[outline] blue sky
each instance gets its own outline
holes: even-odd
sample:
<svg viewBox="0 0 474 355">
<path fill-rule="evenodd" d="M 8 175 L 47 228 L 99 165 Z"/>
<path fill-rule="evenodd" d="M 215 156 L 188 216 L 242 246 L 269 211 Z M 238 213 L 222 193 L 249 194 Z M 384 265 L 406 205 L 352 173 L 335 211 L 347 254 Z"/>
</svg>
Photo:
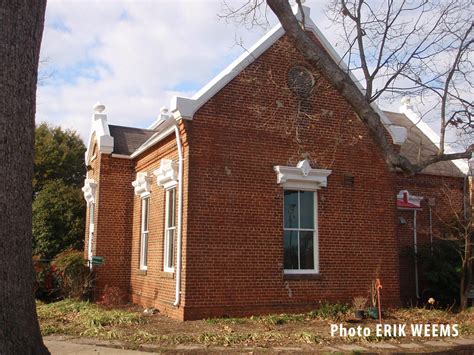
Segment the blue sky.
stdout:
<svg viewBox="0 0 474 355">
<path fill-rule="evenodd" d="M 218 18 L 223 12 L 222 0 L 185 0 L 177 1 L 159 0 L 111 1 L 49 0 L 46 13 L 46 23 L 41 52 L 40 79 L 37 104 L 37 122 L 45 121 L 67 128 L 75 129 L 85 140 L 89 135 L 92 107 L 98 100 L 106 105 L 109 123 L 114 124 L 147 127 L 154 121 L 161 106 L 169 106 L 172 95 L 191 96 L 242 53 L 244 49 L 237 42 L 248 48 L 264 34 L 265 30 L 258 27 L 250 29 Z M 312 7 L 312 17 L 318 20 L 321 29 L 331 37 L 328 27 L 329 23 L 323 12 L 322 1 L 307 1 L 306 5 Z M 275 25 L 276 21 L 269 9 L 271 23 Z"/>
</svg>

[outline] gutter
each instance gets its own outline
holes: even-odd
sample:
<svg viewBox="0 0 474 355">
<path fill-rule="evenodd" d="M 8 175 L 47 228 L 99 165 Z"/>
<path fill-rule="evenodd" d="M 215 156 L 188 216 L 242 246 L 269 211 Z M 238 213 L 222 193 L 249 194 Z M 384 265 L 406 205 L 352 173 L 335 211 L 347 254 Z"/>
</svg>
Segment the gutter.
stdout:
<svg viewBox="0 0 474 355">
<path fill-rule="evenodd" d="M 181 292 L 180 288 L 181 284 L 181 270 L 182 240 L 182 233 L 183 197 L 183 161 L 182 144 L 180 138 L 180 134 L 178 125 L 176 121 L 171 118 L 173 120 L 176 139 L 176 143 L 178 151 L 178 201 L 177 236 L 177 250 L 176 271 L 176 275 L 175 300 L 173 306 L 177 307 L 180 303 L 180 298 Z"/>
</svg>

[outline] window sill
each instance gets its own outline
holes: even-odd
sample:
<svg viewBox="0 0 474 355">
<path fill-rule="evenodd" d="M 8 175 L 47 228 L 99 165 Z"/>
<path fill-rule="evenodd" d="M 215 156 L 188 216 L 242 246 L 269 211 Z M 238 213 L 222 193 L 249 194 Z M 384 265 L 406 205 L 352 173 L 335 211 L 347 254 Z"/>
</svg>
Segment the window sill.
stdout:
<svg viewBox="0 0 474 355">
<path fill-rule="evenodd" d="M 175 276 L 174 272 L 168 272 L 162 271 L 159 273 L 159 277 L 162 278 L 170 279 L 174 279 L 175 278 L 174 274 Z"/>
<path fill-rule="evenodd" d="M 286 280 L 320 280 L 322 279 L 322 275 L 318 273 L 319 274 L 314 273 L 314 274 L 307 273 L 304 273 L 300 274 L 283 274 L 283 279 Z"/>
<path fill-rule="evenodd" d="M 142 269 L 138 269 L 136 272 L 137 276 L 138 275 L 146 276 L 147 274 L 147 270 Z"/>
</svg>

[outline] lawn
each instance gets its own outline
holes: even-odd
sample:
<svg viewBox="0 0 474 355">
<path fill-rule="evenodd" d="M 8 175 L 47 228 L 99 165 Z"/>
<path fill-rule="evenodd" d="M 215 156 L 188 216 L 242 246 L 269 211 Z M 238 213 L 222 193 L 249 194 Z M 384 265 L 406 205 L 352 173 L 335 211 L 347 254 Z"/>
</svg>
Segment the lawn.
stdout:
<svg viewBox="0 0 474 355">
<path fill-rule="evenodd" d="M 140 307 L 130 306 L 114 309 L 107 309 L 92 303 L 69 300 L 64 300 L 53 303 L 37 303 L 37 310 L 43 335 L 59 334 L 122 341 L 133 347 L 146 343 L 167 346 L 179 344 L 199 344 L 209 346 L 249 346 L 268 347 L 311 344 L 328 344 L 335 341 L 330 334 L 330 323 L 342 323 L 347 327 L 360 325 L 375 328 L 377 321 L 368 319 L 359 324 L 353 323 L 353 313 L 348 306 L 324 304 L 317 310 L 303 314 L 286 314 L 262 316 L 246 318 L 233 318 L 211 319 L 198 321 L 178 322 L 160 314 L 145 315 Z M 459 324 L 460 335 L 474 335 L 474 309 L 461 313 L 454 313 L 446 311 L 422 308 L 407 309 L 391 310 L 386 312 L 385 323 L 422 323 Z M 379 338 L 372 335 L 368 337 L 361 336 L 337 338 L 337 342 L 354 342 L 358 343 L 375 342 L 383 340 L 396 343 L 402 339 L 389 337 Z"/>
</svg>

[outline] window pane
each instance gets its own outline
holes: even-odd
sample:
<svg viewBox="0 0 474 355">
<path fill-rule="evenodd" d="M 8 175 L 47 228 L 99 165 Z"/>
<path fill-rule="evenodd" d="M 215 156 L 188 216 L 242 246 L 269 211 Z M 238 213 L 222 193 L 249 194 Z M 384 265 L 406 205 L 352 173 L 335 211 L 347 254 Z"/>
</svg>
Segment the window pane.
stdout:
<svg viewBox="0 0 474 355">
<path fill-rule="evenodd" d="M 143 233 L 142 236 L 142 246 L 143 250 L 142 257 L 142 264 L 143 266 L 147 266 L 148 242 L 148 233 Z"/>
<path fill-rule="evenodd" d="M 90 218 L 90 224 L 94 224 L 94 215 L 95 203 L 91 203 L 89 207 L 90 213 L 89 220 Z"/>
<path fill-rule="evenodd" d="M 175 189 L 173 189 L 167 191 L 168 205 L 168 216 L 167 227 L 174 227 L 175 225 Z"/>
<path fill-rule="evenodd" d="M 150 199 L 146 198 L 142 200 L 142 219 L 143 217 L 142 224 L 142 231 L 148 231 L 148 216 L 149 204 L 149 200 Z"/>
<path fill-rule="evenodd" d="M 300 238 L 300 269 L 314 269 L 314 233 L 307 231 L 299 232 Z"/>
<path fill-rule="evenodd" d="M 298 228 L 298 191 L 292 191 L 284 190 L 284 228 Z"/>
<path fill-rule="evenodd" d="M 314 229 L 314 192 L 308 191 L 300 191 L 300 228 L 309 229 Z"/>
<path fill-rule="evenodd" d="M 167 233 L 167 267 L 169 268 L 173 268 L 174 264 L 174 230 L 168 230 Z"/>
<path fill-rule="evenodd" d="M 284 231 L 284 269 L 298 269 L 298 231 Z"/>
</svg>

